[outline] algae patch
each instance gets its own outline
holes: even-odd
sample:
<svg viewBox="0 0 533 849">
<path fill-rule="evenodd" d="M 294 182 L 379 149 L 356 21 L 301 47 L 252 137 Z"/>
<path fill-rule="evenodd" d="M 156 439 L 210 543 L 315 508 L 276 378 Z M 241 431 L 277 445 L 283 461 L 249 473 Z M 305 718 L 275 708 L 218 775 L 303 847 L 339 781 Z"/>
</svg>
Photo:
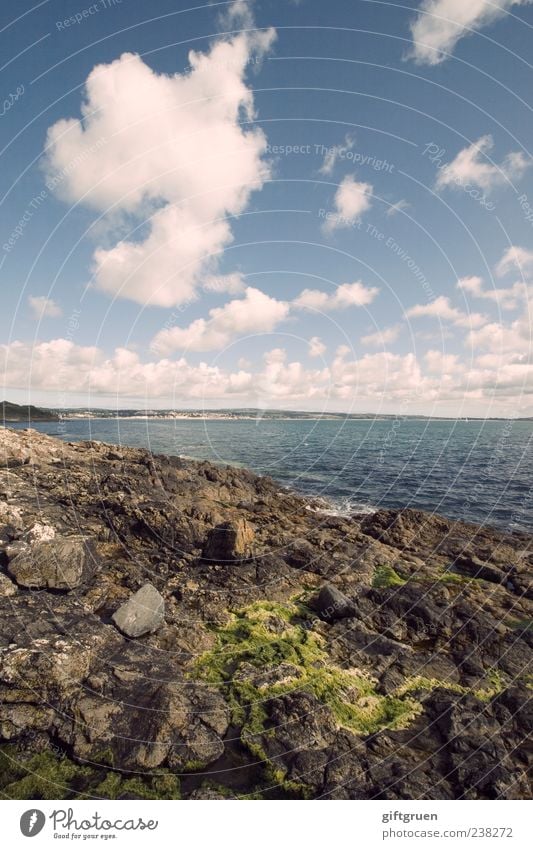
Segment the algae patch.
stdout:
<svg viewBox="0 0 533 849">
<path fill-rule="evenodd" d="M 298 690 L 310 693 L 323 705 L 329 708 L 339 726 L 364 735 L 372 734 L 384 728 L 404 727 L 420 709 L 419 704 L 407 696 L 377 694 L 373 680 L 359 670 L 346 670 L 332 664 L 325 650 L 324 638 L 301 620 L 301 607 L 295 603 L 258 602 L 235 612 L 232 619 L 225 627 L 216 630 L 216 646 L 195 660 L 191 675 L 223 687 L 233 715 L 233 722 L 242 728 L 242 739 L 250 746 L 252 739 L 265 731 L 268 700 Z"/>
</svg>

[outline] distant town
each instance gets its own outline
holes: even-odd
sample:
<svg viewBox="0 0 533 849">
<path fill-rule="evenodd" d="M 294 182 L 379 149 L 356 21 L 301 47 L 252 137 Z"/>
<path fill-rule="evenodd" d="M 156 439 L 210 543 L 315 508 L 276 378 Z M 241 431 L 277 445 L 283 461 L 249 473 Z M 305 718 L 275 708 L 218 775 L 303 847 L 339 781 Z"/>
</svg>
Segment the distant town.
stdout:
<svg viewBox="0 0 533 849">
<path fill-rule="evenodd" d="M 454 421 L 485 420 L 481 417 L 426 416 L 413 414 L 357 413 L 283 410 L 254 408 L 220 409 L 153 409 L 71 408 L 59 409 L 38 407 L 31 405 L 20 405 L 5 401 L 1 405 L 1 421 L 5 424 L 27 422 L 38 422 L 81 419 L 105 419 L 117 418 L 121 419 L 202 420 L 254 420 L 262 419 L 273 420 L 394 420 L 398 419 Z M 522 421 L 533 421 L 533 416 L 515 418 Z M 491 417 L 490 420 L 505 421 L 505 417 Z"/>
</svg>

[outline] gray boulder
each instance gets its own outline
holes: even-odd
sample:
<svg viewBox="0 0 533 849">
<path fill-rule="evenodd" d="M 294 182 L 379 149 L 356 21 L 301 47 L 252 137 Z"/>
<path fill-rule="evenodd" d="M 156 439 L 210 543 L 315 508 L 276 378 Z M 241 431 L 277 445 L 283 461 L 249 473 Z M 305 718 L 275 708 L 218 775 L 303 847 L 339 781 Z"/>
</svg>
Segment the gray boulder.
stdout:
<svg viewBox="0 0 533 849">
<path fill-rule="evenodd" d="M 120 631 L 127 636 L 135 638 L 157 630 L 164 621 L 164 599 L 152 584 L 146 584 L 126 601 L 112 616 L 113 621 Z"/>
<path fill-rule="evenodd" d="M 322 619 L 328 622 L 332 622 L 337 620 L 354 616 L 356 611 L 353 602 L 339 590 L 335 587 L 331 585 L 325 585 L 315 597 L 311 600 L 310 605 L 318 614 Z"/>
<path fill-rule="evenodd" d="M 57 537 L 48 541 L 38 542 L 31 546 L 25 545 L 15 550 L 15 556 L 9 559 L 8 571 L 19 586 L 30 588 L 44 588 L 58 590 L 69 590 L 79 586 L 95 573 L 97 562 L 92 544 L 83 536 Z"/>
</svg>

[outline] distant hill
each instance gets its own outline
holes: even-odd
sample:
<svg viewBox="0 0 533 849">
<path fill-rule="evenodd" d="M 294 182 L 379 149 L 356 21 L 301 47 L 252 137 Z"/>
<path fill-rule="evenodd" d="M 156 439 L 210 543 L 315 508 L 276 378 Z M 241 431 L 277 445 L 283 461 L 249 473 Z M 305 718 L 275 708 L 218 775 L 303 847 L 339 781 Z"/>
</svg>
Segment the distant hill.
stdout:
<svg viewBox="0 0 533 849">
<path fill-rule="evenodd" d="M 59 416 L 56 412 L 31 405 L 19 405 L 11 402 L 3 401 L 0 406 L 0 412 L 1 416 L 0 423 L 42 421 L 59 421 Z"/>
</svg>

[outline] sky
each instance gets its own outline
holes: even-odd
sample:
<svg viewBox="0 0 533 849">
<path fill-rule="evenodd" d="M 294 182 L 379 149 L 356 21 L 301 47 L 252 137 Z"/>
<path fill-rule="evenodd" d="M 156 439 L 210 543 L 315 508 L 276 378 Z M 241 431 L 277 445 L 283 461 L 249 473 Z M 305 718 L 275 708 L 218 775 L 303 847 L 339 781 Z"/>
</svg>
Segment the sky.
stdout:
<svg viewBox="0 0 533 849">
<path fill-rule="evenodd" d="M 257 0 L 216 3 L 122 0 L 4 0 L 0 10 L 3 94 L 0 109 L 1 275 L 0 354 L 5 399 L 57 407 L 213 408 L 242 407 L 483 417 L 533 415 L 530 302 L 533 291 L 533 171 L 529 145 L 533 132 L 531 103 L 533 6 L 530 0 L 404 0 Z"/>
</svg>

